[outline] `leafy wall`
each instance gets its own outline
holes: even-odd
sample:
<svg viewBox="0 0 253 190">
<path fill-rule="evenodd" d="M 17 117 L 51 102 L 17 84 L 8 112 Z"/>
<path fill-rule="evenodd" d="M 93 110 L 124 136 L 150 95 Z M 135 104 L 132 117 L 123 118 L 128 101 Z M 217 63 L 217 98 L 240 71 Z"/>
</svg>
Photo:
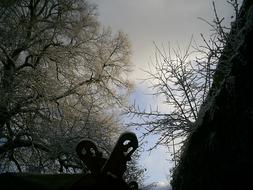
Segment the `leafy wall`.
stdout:
<svg viewBox="0 0 253 190">
<path fill-rule="evenodd" d="M 253 46 L 253 0 L 246 0 L 243 4 L 238 18 L 233 24 L 231 32 L 227 40 L 227 44 L 222 55 L 214 77 L 214 82 L 209 94 L 199 113 L 198 118 L 195 124 L 196 128 L 189 137 L 184 146 L 184 150 L 179 163 L 174 172 L 172 183 L 173 190 L 195 190 L 244 189 L 252 189 L 253 169 L 253 150 L 252 148 L 253 140 L 253 56 L 252 52 Z"/>
</svg>

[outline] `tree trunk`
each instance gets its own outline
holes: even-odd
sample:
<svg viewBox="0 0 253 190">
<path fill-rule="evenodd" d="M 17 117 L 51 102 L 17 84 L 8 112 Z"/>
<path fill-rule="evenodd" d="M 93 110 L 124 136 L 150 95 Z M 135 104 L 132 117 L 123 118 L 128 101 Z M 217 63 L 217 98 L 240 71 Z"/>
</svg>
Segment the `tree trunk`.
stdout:
<svg viewBox="0 0 253 190">
<path fill-rule="evenodd" d="M 0 82 L 0 136 L 2 136 L 2 131 L 6 122 L 10 119 L 9 116 L 8 110 L 9 100 L 12 98 L 10 97 L 12 93 L 11 93 L 14 76 L 15 69 L 15 65 L 10 60 L 4 65 L 3 70 L 3 75 Z"/>
</svg>

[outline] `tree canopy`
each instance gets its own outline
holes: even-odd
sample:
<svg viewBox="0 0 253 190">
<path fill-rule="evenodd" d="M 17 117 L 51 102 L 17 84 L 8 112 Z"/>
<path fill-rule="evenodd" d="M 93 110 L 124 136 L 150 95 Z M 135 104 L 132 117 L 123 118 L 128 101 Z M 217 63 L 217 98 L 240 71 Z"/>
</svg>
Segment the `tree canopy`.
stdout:
<svg viewBox="0 0 253 190">
<path fill-rule="evenodd" d="M 89 138 L 96 142 L 106 155 L 112 149 L 113 140 L 120 130 L 116 111 L 120 105 L 124 104 L 125 98 L 131 85 L 127 79 L 127 74 L 130 70 L 130 46 L 127 36 L 122 32 L 113 33 L 110 29 L 103 28 L 97 20 L 96 6 L 84 0 L 14 0 L 0 2 L 0 115 L 0 171 L 19 171 L 48 173 L 53 172 L 71 172 L 80 171 L 83 167 L 74 153 L 76 144 L 83 138 Z"/>
</svg>

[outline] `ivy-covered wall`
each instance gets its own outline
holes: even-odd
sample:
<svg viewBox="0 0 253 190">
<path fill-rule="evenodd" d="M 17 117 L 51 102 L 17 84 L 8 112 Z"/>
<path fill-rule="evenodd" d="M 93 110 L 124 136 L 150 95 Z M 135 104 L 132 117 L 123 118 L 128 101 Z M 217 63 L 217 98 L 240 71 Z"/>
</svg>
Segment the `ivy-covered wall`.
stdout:
<svg viewBox="0 0 253 190">
<path fill-rule="evenodd" d="M 184 146 L 184 150 L 179 163 L 174 171 L 172 183 L 173 190 L 222 190 L 227 189 L 232 190 L 245 189 L 253 189 L 253 0 L 245 0 L 242 6 L 239 17 L 235 23 L 231 31 L 230 37 L 220 60 L 214 79 L 213 87 L 206 101 L 203 105 L 196 123 L 196 129 L 189 137 Z"/>
</svg>

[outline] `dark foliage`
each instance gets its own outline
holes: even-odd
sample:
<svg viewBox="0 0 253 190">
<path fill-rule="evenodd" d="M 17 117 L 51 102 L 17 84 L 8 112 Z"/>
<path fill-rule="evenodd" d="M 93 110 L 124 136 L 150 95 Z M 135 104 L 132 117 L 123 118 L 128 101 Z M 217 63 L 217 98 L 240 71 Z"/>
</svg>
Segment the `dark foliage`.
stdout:
<svg viewBox="0 0 253 190">
<path fill-rule="evenodd" d="M 184 146 L 184 150 L 177 168 L 175 169 L 172 182 L 173 190 L 198 190 L 245 189 L 252 189 L 253 167 L 253 150 L 252 148 L 253 140 L 252 136 L 253 132 L 253 119 L 252 115 L 253 111 L 253 56 L 251 51 L 253 48 L 253 2 L 250 0 L 245 0 L 240 11 L 239 16 L 233 26 L 225 48 L 219 62 L 214 78 L 214 82 L 205 103 L 203 104 L 196 123 L 196 129 L 189 137 Z"/>
</svg>

